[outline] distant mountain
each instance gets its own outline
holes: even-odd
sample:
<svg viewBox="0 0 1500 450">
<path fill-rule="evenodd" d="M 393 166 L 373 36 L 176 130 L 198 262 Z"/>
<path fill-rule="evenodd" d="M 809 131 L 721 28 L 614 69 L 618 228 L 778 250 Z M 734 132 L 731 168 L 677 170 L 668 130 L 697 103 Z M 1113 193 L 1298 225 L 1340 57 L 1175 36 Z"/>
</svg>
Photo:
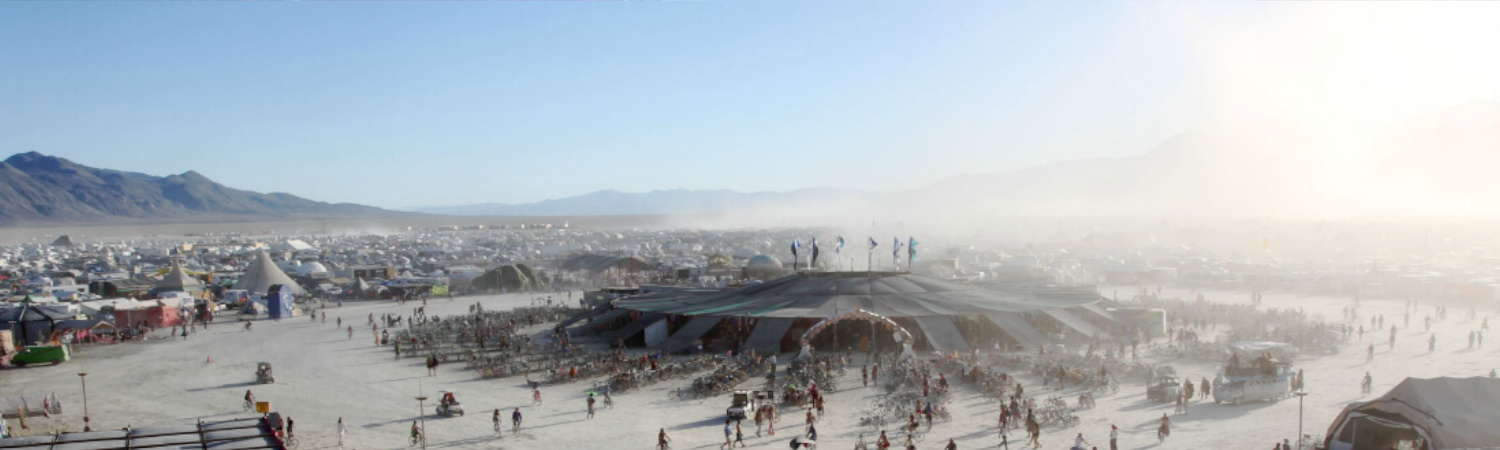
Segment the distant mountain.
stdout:
<svg viewBox="0 0 1500 450">
<path fill-rule="evenodd" d="M 327 218 L 403 214 L 367 206 L 318 202 L 283 193 L 265 194 L 228 188 L 192 171 L 165 177 L 87 167 L 62 158 L 29 152 L 14 155 L 0 163 L 0 226 L 63 223 L 137 221 L 142 222 L 282 217 L 293 218 Z"/>
<path fill-rule="evenodd" d="M 516 205 L 492 203 L 458 206 L 417 208 L 418 212 L 433 214 L 475 216 L 568 216 L 591 215 L 655 215 L 688 214 L 777 207 L 792 201 L 801 202 L 811 201 L 840 202 L 863 199 L 869 195 L 857 190 L 822 188 L 813 188 L 786 192 L 768 192 L 744 193 L 728 190 L 661 190 L 642 193 L 626 193 L 613 190 L 604 190 L 578 196 Z"/>
<path fill-rule="evenodd" d="M 924 189 L 890 193 L 870 193 L 846 189 L 809 189 L 787 192 L 742 193 L 725 190 L 672 190 L 632 193 L 605 190 L 580 196 L 516 205 L 492 204 L 417 209 L 436 214 L 513 216 L 732 213 L 750 219 L 769 218 L 773 221 L 866 218 L 896 219 L 896 214 L 918 217 L 1004 216 L 1077 217 L 1305 216 L 1436 213 L 1500 215 L 1500 183 L 1493 183 L 1493 168 L 1500 164 L 1500 102 L 1474 102 L 1392 124 L 1364 136 L 1330 138 L 1282 124 L 1210 129 L 1176 135 L 1139 157 L 1069 161 L 1009 172 L 952 177 Z"/>
</svg>

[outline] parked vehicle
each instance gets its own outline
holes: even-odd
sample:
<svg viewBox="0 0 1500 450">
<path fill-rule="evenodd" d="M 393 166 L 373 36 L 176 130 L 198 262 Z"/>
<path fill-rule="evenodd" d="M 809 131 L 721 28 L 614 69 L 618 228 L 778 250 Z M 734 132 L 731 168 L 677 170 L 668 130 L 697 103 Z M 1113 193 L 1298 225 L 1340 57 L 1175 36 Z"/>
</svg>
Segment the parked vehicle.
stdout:
<svg viewBox="0 0 1500 450">
<path fill-rule="evenodd" d="M 726 414 L 729 419 L 736 420 L 742 420 L 747 418 L 747 411 L 755 410 L 758 396 L 756 392 L 743 390 L 736 390 L 733 394 L 731 406 L 726 409 Z"/>
<path fill-rule="evenodd" d="M 71 360 L 69 348 L 65 345 L 38 345 L 23 348 L 16 354 L 12 358 L 11 363 L 16 366 L 24 366 L 29 364 L 48 363 L 55 365 Z"/>
</svg>

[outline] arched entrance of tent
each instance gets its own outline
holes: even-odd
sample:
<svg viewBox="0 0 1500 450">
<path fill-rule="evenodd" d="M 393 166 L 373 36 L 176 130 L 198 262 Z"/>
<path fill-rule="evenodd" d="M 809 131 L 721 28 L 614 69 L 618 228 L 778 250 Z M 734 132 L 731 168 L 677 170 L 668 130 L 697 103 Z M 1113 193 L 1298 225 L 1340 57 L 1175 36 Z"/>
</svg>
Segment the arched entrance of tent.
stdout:
<svg viewBox="0 0 1500 450">
<path fill-rule="evenodd" d="M 868 322 L 879 331 L 890 332 L 896 342 L 909 346 L 913 339 L 912 333 L 892 319 L 860 308 L 851 311 L 826 318 L 816 323 L 805 332 L 800 339 L 800 345 L 804 354 L 810 353 L 812 346 L 812 339 L 821 332 L 830 328 L 839 323 L 851 320 Z"/>
</svg>

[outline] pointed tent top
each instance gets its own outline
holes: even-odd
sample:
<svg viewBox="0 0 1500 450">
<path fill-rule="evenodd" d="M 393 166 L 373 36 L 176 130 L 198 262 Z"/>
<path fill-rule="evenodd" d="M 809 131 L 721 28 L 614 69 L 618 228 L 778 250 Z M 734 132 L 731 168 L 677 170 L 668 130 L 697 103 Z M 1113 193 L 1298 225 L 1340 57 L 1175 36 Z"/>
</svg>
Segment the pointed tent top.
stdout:
<svg viewBox="0 0 1500 450">
<path fill-rule="evenodd" d="M 201 281 L 187 274 L 176 259 L 172 261 L 172 270 L 161 280 L 154 284 L 156 288 L 162 290 L 201 290 L 203 285 Z"/>
<path fill-rule="evenodd" d="M 75 246 L 75 244 L 68 235 L 62 235 L 52 242 L 50 245 L 54 247 L 71 247 Z"/>
<path fill-rule="evenodd" d="M 232 288 L 245 290 L 254 295 L 265 295 L 271 286 L 282 285 L 290 289 L 293 294 L 300 295 L 304 293 L 302 287 L 293 280 L 272 261 L 267 251 L 259 250 L 255 259 Z"/>
</svg>

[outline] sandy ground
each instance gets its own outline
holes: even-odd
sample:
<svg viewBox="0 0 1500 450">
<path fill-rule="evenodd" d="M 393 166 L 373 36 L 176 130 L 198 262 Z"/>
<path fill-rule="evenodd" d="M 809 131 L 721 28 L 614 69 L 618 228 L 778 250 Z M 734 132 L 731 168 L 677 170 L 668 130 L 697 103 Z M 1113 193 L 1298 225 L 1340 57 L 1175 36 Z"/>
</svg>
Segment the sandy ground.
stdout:
<svg viewBox="0 0 1500 450">
<path fill-rule="evenodd" d="M 586 420 L 584 398 L 591 381 L 544 387 L 544 405 L 534 406 L 522 379 L 484 380 L 454 364 L 442 367 L 437 377 L 427 377 L 419 359 L 393 360 L 391 349 L 376 346 L 364 318 L 369 314 L 409 314 L 412 307 L 379 301 L 328 309 L 328 324 L 301 319 L 257 322 L 252 333 L 226 322 L 182 340 L 78 348 L 74 361 L 61 365 L 0 371 L 0 392 L 55 392 L 64 404 L 63 419 L 71 430 L 81 429 L 82 397 L 77 372 L 88 371 L 89 405 L 95 429 L 192 422 L 198 419 L 244 417 L 240 400 L 247 388 L 296 421 L 302 448 L 337 448 L 336 420 L 342 416 L 347 426 L 346 448 L 379 449 L 405 448 L 409 425 L 418 418 L 418 392 L 434 398 L 440 389 L 456 390 L 470 414 L 457 418 L 439 418 L 430 399 L 425 408 L 430 448 L 652 448 L 658 428 L 666 428 L 675 449 L 712 448 L 722 443 L 722 419 L 727 398 L 698 401 L 668 400 L 668 392 L 687 383 L 684 379 L 616 396 L 616 408 Z M 1408 330 L 1400 331 L 1396 349 L 1386 349 L 1383 333 L 1372 333 L 1333 356 L 1301 360 L 1309 386 L 1305 409 L 1306 433 L 1321 435 L 1342 406 L 1361 399 L 1357 379 L 1371 370 L 1378 395 L 1405 377 L 1478 376 L 1500 365 L 1500 341 L 1477 350 L 1466 350 L 1466 333 L 1479 325 L 1454 308 L 1447 322 L 1434 325 L 1439 337 L 1438 351 L 1428 354 L 1420 319 L 1432 310 L 1423 305 Z M 1109 425 L 1121 427 L 1120 448 L 1271 448 L 1275 439 L 1294 439 L 1299 425 L 1297 400 L 1232 406 L 1195 401 L 1188 415 L 1174 415 L 1173 435 L 1160 444 L 1154 436 L 1156 420 L 1174 406 L 1146 402 L 1141 381 L 1125 380 L 1119 393 L 1098 398 L 1098 407 L 1081 412 L 1082 423 L 1074 428 L 1043 432 L 1043 448 L 1066 449 L 1079 431 L 1094 445 L 1107 449 Z M 998 407 L 959 382 L 951 423 L 938 423 L 918 448 L 941 448 L 951 436 L 961 448 L 994 448 L 999 442 L 994 424 Z M 856 425 L 862 412 L 883 390 L 859 387 L 858 369 L 839 382 L 843 389 L 828 396 L 828 417 L 818 425 L 821 448 L 850 448 L 860 435 L 873 442 L 871 429 Z M 431 301 L 430 314 L 459 314 L 477 300 L 492 310 L 530 304 L 530 295 L 505 295 Z M 1350 300 L 1267 294 L 1265 307 L 1301 307 L 1336 319 Z M 746 421 L 749 447 L 785 449 L 792 432 L 801 431 L 800 412 L 786 412 L 778 436 L 757 437 Z M 497 407 L 506 413 L 519 406 L 526 418 L 520 434 L 494 438 L 488 412 Z M 1365 301 L 1365 314 L 1383 313 L 1398 326 L 1403 304 L 1397 301 Z M 1215 375 L 1212 363 L 1176 363 L 1180 375 L 1194 379 Z M 272 361 L 278 382 L 271 385 L 253 384 L 256 361 Z M 1209 301 L 1247 302 L 1247 293 L 1206 292 Z M 1035 377 L 1021 375 L 1028 394 L 1048 395 Z M 356 323 L 353 340 L 334 324 L 336 316 Z M 1369 342 L 1377 342 L 1375 362 L 1366 364 L 1362 348 Z M 1166 295 L 1190 298 L 1190 291 L 1170 291 Z M 1071 402 L 1077 391 L 1061 392 Z"/>
</svg>

